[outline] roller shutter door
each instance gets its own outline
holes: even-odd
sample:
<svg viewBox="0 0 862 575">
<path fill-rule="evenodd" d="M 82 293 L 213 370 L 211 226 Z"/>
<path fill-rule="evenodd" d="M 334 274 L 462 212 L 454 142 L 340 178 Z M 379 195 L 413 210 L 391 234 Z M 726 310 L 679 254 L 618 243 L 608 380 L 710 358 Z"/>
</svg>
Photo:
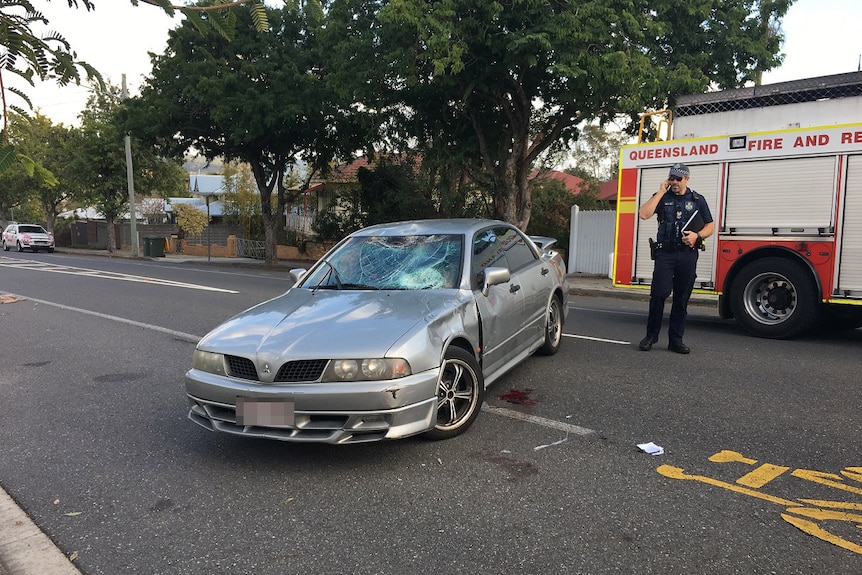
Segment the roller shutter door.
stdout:
<svg viewBox="0 0 862 575">
<path fill-rule="evenodd" d="M 862 156 L 857 156 L 848 157 L 848 164 L 843 219 L 841 226 L 841 243 L 839 257 L 838 293 L 849 291 L 854 297 L 862 297 Z"/>
<path fill-rule="evenodd" d="M 782 159 L 731 163 L 728 168 L 727 207 L 723 226 L 731 234 L 794 234 L 816 235 L 823 230 L 828 234 L 833 225 L 836 160 L 835 155 L 825 157 Z"/>
</svg>

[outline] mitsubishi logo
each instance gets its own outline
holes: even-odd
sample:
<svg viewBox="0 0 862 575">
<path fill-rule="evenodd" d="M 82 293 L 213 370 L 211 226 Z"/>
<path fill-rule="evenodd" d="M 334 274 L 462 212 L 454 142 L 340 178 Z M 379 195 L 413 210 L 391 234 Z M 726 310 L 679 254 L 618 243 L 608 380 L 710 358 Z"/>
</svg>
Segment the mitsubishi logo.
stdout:
<svg viewBox="0 0 862 575">
<path fill-rule="evenodd" d="M 270 367 L 268 363 L 265 363 L 263 369 L 263 373 L 268 374 L 271 372 Z"/>
</svg>

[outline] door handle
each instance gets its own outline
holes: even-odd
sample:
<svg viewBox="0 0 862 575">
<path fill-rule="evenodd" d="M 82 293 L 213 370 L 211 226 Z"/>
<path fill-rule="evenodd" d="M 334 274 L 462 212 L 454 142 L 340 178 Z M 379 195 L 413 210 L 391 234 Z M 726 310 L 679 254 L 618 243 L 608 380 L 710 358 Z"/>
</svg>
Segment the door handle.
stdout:
<svg viewBox="0 0 862 575">
<path fill-rule="evenodd" d="M 541 275 L 545 276 L 546 275 L 549 273 L 549 269 L 547 268 L 542 268 L 541 273 Z"/>
<path fill-rule="evenodd" d="M 519 285 L 512 284 L 510 287 L 510 293 L 514 293 L 520 290 L 521 286 Z"/>
</svg>

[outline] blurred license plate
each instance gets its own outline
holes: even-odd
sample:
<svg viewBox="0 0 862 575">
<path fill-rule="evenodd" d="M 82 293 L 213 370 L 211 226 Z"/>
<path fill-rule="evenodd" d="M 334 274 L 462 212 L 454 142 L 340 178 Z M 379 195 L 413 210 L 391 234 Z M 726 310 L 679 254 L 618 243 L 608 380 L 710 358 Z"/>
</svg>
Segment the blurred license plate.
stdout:
<svg viewBox="0 0 862 575">
<path fill-rule="evenodd" d="M 236 419 L 238 425 L 249 426 L 294 426 L 294 402 L 282 400 L 251 399 L 238 397 L 236 407 Z"/>
</svg>

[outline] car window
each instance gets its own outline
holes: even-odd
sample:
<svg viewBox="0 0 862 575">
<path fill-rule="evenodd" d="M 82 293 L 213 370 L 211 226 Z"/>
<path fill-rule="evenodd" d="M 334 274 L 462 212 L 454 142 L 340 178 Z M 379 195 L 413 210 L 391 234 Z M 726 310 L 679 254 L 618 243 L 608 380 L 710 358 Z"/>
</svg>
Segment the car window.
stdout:
<svg viewBox="0 0 862 575">
<path fill-rule="evenodd" d="M 522 235 L 512 228 L 500 226 L 493 228 L 488 228 L 475 235 L 473 242 L 473 276 L 478 282 L 485 267 L 505 267 L 512 271 L 516 271 L 537 259 L 535 252 L 531 249 Z"/>
<path fill-rule="evenodd" d="M 40 226 L 32 225 L 26 225 L 24 226 L 19 226 L 19 233 L 46 233 L 44 229 Z"/>
<path fill-rule="evenodd" d="M 538 259 L 535 253 L 528 244 L 523 235 L 511 228 L 497 228 L 498 241 L 503 245 L 508 264 L 511 271 L 516 271 L 534 262 Z"/>
<path fill-rule="evenodd" d="M 463 239 L 460 235 L 437 234 L 433 235 L 354 237 L 347 240 L 303 281 L 303 287 L 311 288 L 412 290 L 421 289 L 452 289 L 458 286 L 461 270 Z"/>
</svg>

